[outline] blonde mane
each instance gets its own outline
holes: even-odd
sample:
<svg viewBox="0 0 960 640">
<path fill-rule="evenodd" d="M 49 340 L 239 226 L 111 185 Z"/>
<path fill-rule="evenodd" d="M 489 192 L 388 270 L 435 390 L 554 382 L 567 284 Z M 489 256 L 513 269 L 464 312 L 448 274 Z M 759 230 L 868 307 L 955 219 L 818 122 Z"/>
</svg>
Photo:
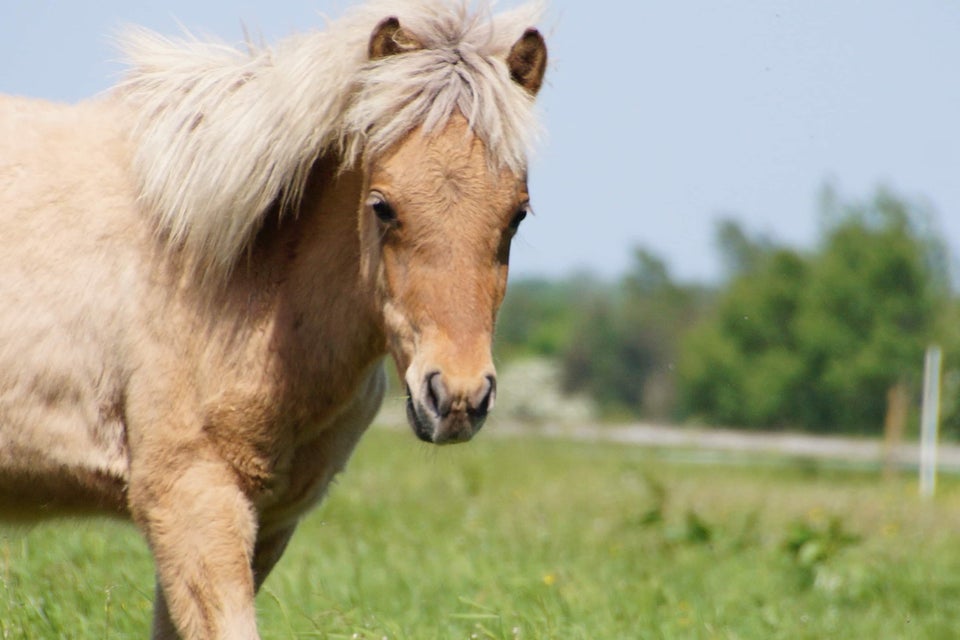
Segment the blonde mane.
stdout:
<svg viewBox="0 0 960 640">
<path fill-rule="evenodd" d="M 279 204 L 281 213 L 297 207 L 312 165 L 321 154 L 338 153 L 344 166 L 352 166 L 365 156 L 379 154 L 420 125 L 427 131 L 439 129 L 456 111 L 462 113 L 485 144 L 492 162 L 519 172 L 538 131 L 531 95 L 511 79 L 505 60 L 512 44 L 541 17 L 541 4 L 537 1 L 494 17 L 488 1 L 473 10 L 467 0 L 375 0 L 330 23 L 325 31 L 293 35 L 271 48 L 248 46 L 244 49 L 194 39 L 172 40 L 143 29 L 131 29 L 123 37 L 123 49 L 132 67 L 118 91 L 134 109 L 135 171 L 139 181 L 141 201 L 170 245 L 182 249 L 206 277 L 225 278 L 251 241 L 267 211 Z M 405 32 L 417 40 L 423 49 L 369 62 L 367 45 L 376 26 L 390 16 L 398 18 Z"/>
</svg>

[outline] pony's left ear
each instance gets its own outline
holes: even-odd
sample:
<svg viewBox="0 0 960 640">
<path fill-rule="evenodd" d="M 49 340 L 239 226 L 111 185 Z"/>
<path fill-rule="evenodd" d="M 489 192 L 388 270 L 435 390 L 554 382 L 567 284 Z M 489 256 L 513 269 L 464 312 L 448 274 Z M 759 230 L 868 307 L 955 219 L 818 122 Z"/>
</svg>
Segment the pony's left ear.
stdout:
<svg viewBox="0 0 960 640">
<path fill-rule="evenodd" d="M 389 17 L 381 22 L 375 29 L 369 42 L 368 53 L 370 59 L 375 60 L 406 52 L 422 49 L 421 43 L 404 31 L 396 17 Z"/>
<path fill-rule="evenodd" d="M 536 29 L 530 28 L 523 35 L 512 47 L 507 58 L 507 63 L 512 78 L 532 95 L 536 95 L 541 87 L 546 69 L 547 61 L 547 50 L 545 42 L 541 34 Z"/>
</svg>

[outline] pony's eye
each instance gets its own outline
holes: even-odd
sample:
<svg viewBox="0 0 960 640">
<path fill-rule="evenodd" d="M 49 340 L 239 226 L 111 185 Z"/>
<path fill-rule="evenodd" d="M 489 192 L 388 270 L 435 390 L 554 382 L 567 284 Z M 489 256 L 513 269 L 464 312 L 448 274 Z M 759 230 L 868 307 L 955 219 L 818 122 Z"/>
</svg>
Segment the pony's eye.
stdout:
<svg viewBox="0 0 960 640">
<path fill-rule="evenodd" d="M 521 223 L 527 216 L 530 212 L 530 207 L 529 203 L 526 203 L 520 207 L 515 214 L 510 223 L 510 228 L 512 231 L 516 231 Z"/>
<path fill-rule="evenodd" d="M 367 203 L 370 207 L 379 221 L 385 225 L 397 225 L 397 215 L 393 208 L 385 199 L 382 195 L 375 193 L 368 198 Z"/>
</svg>

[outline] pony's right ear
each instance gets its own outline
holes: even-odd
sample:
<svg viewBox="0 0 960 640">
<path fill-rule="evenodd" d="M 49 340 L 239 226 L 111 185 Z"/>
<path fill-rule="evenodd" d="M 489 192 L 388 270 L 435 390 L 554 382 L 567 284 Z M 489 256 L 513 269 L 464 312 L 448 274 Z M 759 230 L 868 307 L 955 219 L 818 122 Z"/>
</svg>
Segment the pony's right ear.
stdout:
<svg viewBox="0 0 960 640">
<path fill-rule="evenodd" d="M 369 42 L 368 53 L 370 59 L 375 60 L 402 53 L 418 50 L 422 48 L 421 43 L 404 31 L 401 27 L 399 21 L 396 17 L 389 17 L 381 22 L 375 29 Z"/>
</svg>

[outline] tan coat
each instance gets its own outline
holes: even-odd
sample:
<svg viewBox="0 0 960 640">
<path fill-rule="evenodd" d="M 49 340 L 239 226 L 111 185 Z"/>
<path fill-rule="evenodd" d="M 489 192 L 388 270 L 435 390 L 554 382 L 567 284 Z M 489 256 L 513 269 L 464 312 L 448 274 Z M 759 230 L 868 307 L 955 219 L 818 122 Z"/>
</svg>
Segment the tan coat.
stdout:
<svg viewBox="0 0 960 640">
<path fill-rule="evenodd" d="M 253 595 L 276 562 L 302 514 L 319 500 L 379 407 L 385 387 L 381 359 L 390 352 L 408 386 L 410 421 L 419 438 L 436 443 L 464 441 L 478 430 L 494 401 L 496 381 L 490 354 L 494 317 L 504 292 L 510 240 L 527 207 L 525 173 L 498 159 L 497 143 L 466 121 L 456 100 L 444 120 L 430 129 L 415 123 L 380 151 L 352 163 L 332 146 L 312 150 L 300 185 L 280 184 L 269 202 L 244 210 L 230 194 L 209 196 L 209 210 L 194 194 L 180 197 L 170 176 L 183 175 L 183 189 L 199 189 L 196 174 L 169 167 L 171 149 L 157 151 L 158 132 L 142 122 L 156 113 L 135 78 L 124 90 L 72 107 L 16 98 L 0 98 L 0 516 L 14 518 L 95 510 L 133 518 L 150 543 L 158 574 L 155 638 L 256 638 Z M 532 97 L 542 80 L 546 52 L 539 34 L 529 30 L 500 60 L 512 83 Z M 400 18 L 376 25 L 366 53 L 377 67 L 430 47 L 430 30 L 402 32 Z M 169 132 L 172 149 L 212 150 L 202 117 Z M 234 238 L 222 244 L 210 235 L 210 215 L 218 215 Z M 205 159 L 194 171 L 228 171 L 235 158 Z M 270 158 L 249 161 L 248 177 L 261 174 Z M 223 190 L 242 191 L 224 173 Z M 299 160 L 291 164 L 289 181 L 297 179 Z M 237 226 L 229 215 L 250 219 Z"/>
</svg>

